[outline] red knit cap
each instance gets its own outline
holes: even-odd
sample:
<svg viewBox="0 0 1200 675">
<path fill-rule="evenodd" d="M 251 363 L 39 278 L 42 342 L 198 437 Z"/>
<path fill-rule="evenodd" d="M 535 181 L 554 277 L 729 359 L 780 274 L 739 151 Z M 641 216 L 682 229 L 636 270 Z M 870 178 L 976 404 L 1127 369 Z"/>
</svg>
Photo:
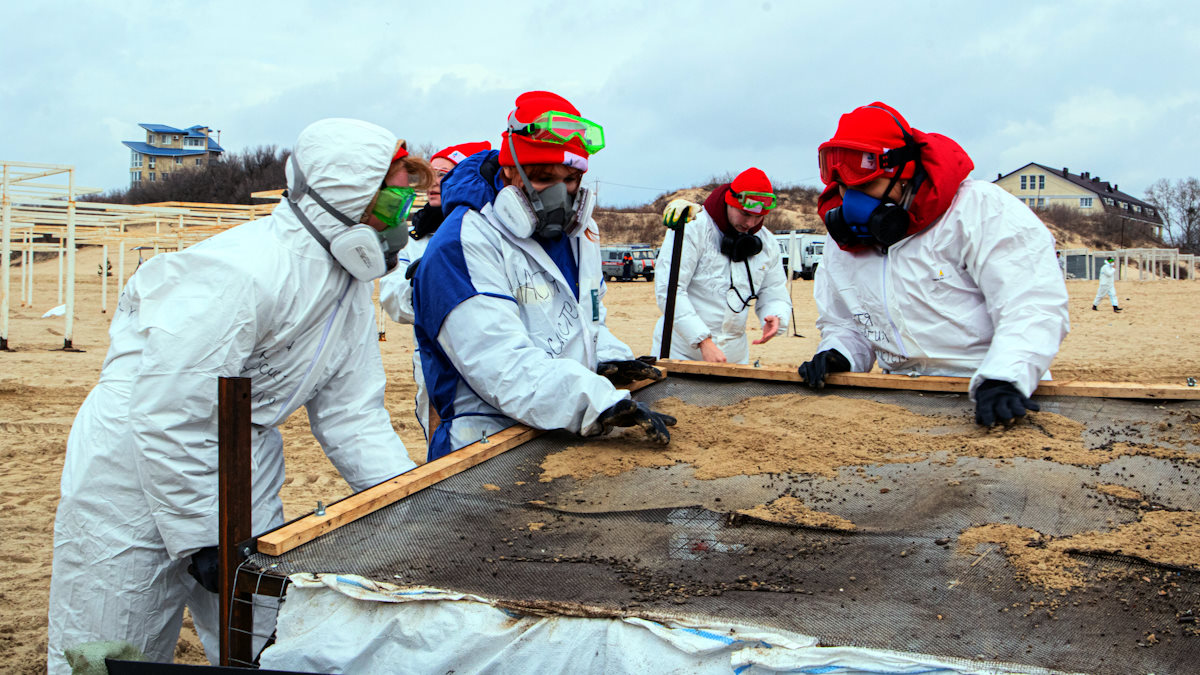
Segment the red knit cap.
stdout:
<svg viewBox="0 0 1200 675">
<path fill-rule="evenodd" d="M 588 167 L 588 154 L 579 138 L 573 138 L 565 144 L 537 140 L 518 134 L 511 137 L 522 166 L 537 164 L 563 164 L 586 172 Z M 532 91 L 521 94 L 516 100 L 516 108 L 509 116 L 519 124 L 529 124 L 546 111 L 556 111 L 579 115 L 578 111 L 570 102 L 558 95 L 547 91 Z M 506 130 L 502 136 L 499 161 L 502 166 L 515 166 L 509 141 L 510 134 Z"/>
<path fill-rule="evenodd" d="M 430 161 L 439 158 L 447 159 L 456 165 L 468 157 L 477 153 L 487 151 L 492 149 L 490 142 L 485 141 L 481 142 L 471 142 L 450 146 L 439 151 L 430 158 Z"/>
<path fill-rule="evenodd" d="M 765 172 L 757 168 L 752 167 L 740 173 L 730 184 L 730 191 L 725 193 L 725 203 L 753 215 L 759 215 L 765 213 L 765 209 L 754 211 L 747 210 L 732 196 L 734 192 L 741 193 L 747 191 L 773 193 L 773 188 Z"/>
<path fill-rule="evenodd" d="M 834 147 L 846 148 L 877 154 L 905 146 L 904 133 L 901 128 L 911 134 L 912 128 L 901 114 L 891 107 L 879 101 L 859 107 L 841 116 L 834 136 L 819 148 Z M 911 178 L 916 168 L 914 162 L 907 162 L 900 177 Z M 895 168 L 884 171 L 885 175 L 892 176 Z M 878 160 L 868 158 L 870 165 Z"/>
</svg>

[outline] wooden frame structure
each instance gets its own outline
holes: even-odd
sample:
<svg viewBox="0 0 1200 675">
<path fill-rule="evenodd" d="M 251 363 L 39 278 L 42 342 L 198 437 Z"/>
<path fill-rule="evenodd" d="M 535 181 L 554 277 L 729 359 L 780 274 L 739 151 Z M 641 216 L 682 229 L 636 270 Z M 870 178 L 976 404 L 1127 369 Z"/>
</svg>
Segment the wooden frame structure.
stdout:
<svg viewBox="0 0 1200 675">
<path fill-rule="evenodd" d="M 118 251 L 117 295 L 124 284 L 124 255 L 131 249 L 179 250 L 232 227 L 269 214 L 275 204 L 244 205 L 171 202 L 132 206 L 128 205 L 78 201 L 78 196 L 100 192 L 96 189 L 75 186 L 73 166 L 5 161 L 0 163 L 0 220 L 3 226 L 0 240 L 3 269 L 0 273 L 0 351 L 9 350 L 9 317 L 12 298 L 11 269 L 13 252 L 21 255 L 20 305 L 32 307 L 34 301 L 33 254 L 59 251 L 58 304 L 66 304 L 63 350 L 73 350 L 73 325 L 75 306 L 76 264 L 75 256 L 79 245 L 103 246 L 102 270 L 108 269 L 110 247 Z M 108 274 L 103 274 L 101 312 L 107 312 Z"/>
<path fill-rule="evenodd" d="M 1110 250 L 1064 249 L 1058 251 L 1065 256 L 1085 256 L 1085 275 L 1074 279 L 1098 280 L 1099 271 L 1106 257 L 1112 256 L 1115 260 L 1115 265 L 1118 281 L 1179 280 L 1194 280 L 1198 279 L 1197 255 L 1180 253 L 1177 248 L 1126 248 Z M 1127 279 L 1127 274 L 1129 265 L 1136 265 L 1138 270 L 1137 279 Z"/>
<path fill-rule="evenodd" d="M 1051 381 L 1041 382 L 1034 395 L 1085 397 L 1178 400 L 1200 400 L 1200 387 L 1189 386 L 1185 383 L 1150 385 L 1134 383 L 1077 381 Z M 915 377 L 897 374 L 844 372 L 827 374 L 826 384 L 838 386 L 952 393 L 967 393 L 970 379 L 962 377 L 928 376 Z M 796 369 L 791 367 L 757 367 L 739 364 L 720 364 L 695 361 L 664 359 L 655 364 L 669 373 L 674 373 L 803 383 L 802 379 Z"/>
<path fill-rule="evenodd" d="M 254 550 L 265 555 L 278 556 L 308 542 L 535 438 L 546 432 L 515 424 L 506 430 L 384 482 L 331 504 L 320 514 L 312 513 L 255 538 Z M 1200 400 L 1200 388 L 1183 385 L 1142 385 L 1130 383 L 1079 382 L 1044 382 L 1035 393 L 1043 395 L 1172 400 Z M 931 376 L 913 377 L 875 373 L 834 373 L 826 379 L 831 386 L 967 393 L 969 378 Z M 802 383 L 796 369 L 662 359 L 655 364 L 668 374 L 693 375 Z M 263 571 L 253 586 L 247 581 L 230 579 L 222 594 L 263 592 L 282 597 L 287 579 Z M 242 615 L 228 625 L 233 631 L 248 632 L 252 623 L 252 616 Z M 648 380 L 635 383 L 627 389 L 634 391 L 655 383 Z M 242 539 L 222 539 L 222 546 L 240 545 Z M 250 489 L 246 486 L 243 497 L 248 503 Z M 249 556 L 249 548 L 241 552 Z"/>
<path fill-rule="evenodd" d="M 536 437 L 545 432 L 516 425 L 492 437 L 430 462 L 402 475 L 346 498 L 327 507 L 324 515 L 309 515 L 257 538 L 257 551 L 267 555 L 278 556 L 339 527 L 362 517 Z M 1172 400 L 1200 400 L 1200 388 L 1182 384 L 1150 385 L 1104 382 L 1046 381 L 1034 394 L 1060 396 Z M 970 378 L 931 376 L 914 377 L 877 373 L 835 373 L 826 378 L 831 386 L 967 393 Z M 655 364 L 668 373 L 803 383 L 795 368 L 769 367 L 662 359 Z M 632 386 L 629 390 L 636 390 L 653 383 L 645 380 Z"/>
</svg>

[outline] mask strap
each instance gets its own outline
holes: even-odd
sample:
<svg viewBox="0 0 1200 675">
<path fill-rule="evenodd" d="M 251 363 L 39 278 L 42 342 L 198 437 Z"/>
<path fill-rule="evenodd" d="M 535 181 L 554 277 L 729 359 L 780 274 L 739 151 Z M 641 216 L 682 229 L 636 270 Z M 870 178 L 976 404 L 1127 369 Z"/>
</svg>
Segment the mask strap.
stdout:
<svg viewBox="0 0 1200 675">
<path fill-rule="evenodd" d="M 296 153 L 292 153 L 291 158 L 293 170 L 297 185 L 294 190 L 289 191 L 288 196 L 289 201 L 293 206 L 293 210 L 299 213 L 297 203 L 306 193 L 326 211 L 348 227 L 353 227 L 359 223 L 349 218 L 328 203 L 313 189 L 308 185 L 307 180 L 296 159 Z M 306 219 L 302 219 L 308 228 L 313 227 Z M 328 250 L 327 240 L 325 245 Z M 325 238 L 320 237 L 319 241 Z"/>
<path fill-rule="evenodd" d="M 512 138 L 512 128 L 507 138 L 513 158 L 514 164 L 523 183 L 524 190 L 529 198 L 532 206 L 540 221 L 543 217 L 545 209 L 543 204 L 537 193 L 533 188 L 518 159 L 514 144 Z"/>
<path fill-rule="evenodd" d="M 750 292 L 749 296 L 743 299 L 734 282 L 732 270 L 733 265 L 730 266 L 730 288 L 734 293 L 742 304 L 742 309 L 734 310 L 728 301 L 728 297 L 726 297 L 727 308 L 734 312 L 735 314 L 745 310 L 748 306 L 750 301 L 758 299 L 754 287 L 750 267 L 747 258 L 742 261 L 745 265 Z"/>
<path fill-rule="evenodd" d="M 758 298 L 754 287 L 753 282 L 751 271 L 747 258 L 743 260 L 745 267 L 747 275 L 748 283 L 750 287 L 750 294 L 749 299 L 752 300 Z"/>
<path fill-rule="evenodd" d="M 289 205 L 307 231 L 311 234 L 326 251 L 331 253 L 330 248 L 330 243 L 327 238 L 322 235 L 305 215 L 297 204 L 289 198 Z"/>
</svg>

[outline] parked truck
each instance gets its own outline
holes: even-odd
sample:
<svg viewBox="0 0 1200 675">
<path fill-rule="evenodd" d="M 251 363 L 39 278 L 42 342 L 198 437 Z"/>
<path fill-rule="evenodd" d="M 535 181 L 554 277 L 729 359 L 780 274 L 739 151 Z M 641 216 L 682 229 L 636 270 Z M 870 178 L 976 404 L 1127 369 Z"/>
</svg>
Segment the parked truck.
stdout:
<svg viewBox="0 0 1200 675">
<path fill-rule="evenodd" d="M 815 272 L 821 261 L 826 234 L 816 232 L 812 230 L 795 230 L 797 231 L 778 232 L 774 235 L 781 248 L 782 261 L 786 269 L 791 269 L 793 278 L 801 278 L 807 280 L 813 279 Z M 790 267 L 791 242 L 793 235 L 797 242 L 799 260 L 794 268 Z"/>
<path fill-rule="evenodd" d="M 628 245 L 619 245 L 605 246 L 601 248 L 602 271 L 606 280 L 622 279 L 624 274 L 624 257 L 627 252 L 632 257 L 632 269 L 631 280 L 640 277 L 652 282 L 654 278 L 657 249 L 645 244 L 630 244 Z"/>
</svg>

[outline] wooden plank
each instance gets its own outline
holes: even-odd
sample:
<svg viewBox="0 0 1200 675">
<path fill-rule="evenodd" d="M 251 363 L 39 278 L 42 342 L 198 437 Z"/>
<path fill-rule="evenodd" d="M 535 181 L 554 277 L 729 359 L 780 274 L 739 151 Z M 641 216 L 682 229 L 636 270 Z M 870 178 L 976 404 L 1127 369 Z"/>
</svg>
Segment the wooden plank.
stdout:
<svg viewBox="0 0 1200 675">
<path fill-rule="evenodd" d="M 408 472 L 329 505 L 324 516 L 313 514 L 258 537 L 256 550 L 267 555 L 278 556 L 341 526 L 365 516 L 375 511 L 541 435 L 545 432 L 517 424 L 490 437 L 487 443 L 480 441 L 420 466 Z"/>
<path fill-rule="evenodd" d="M 250 594 L 234 592 L 236 571 L 243 558 L 237 549 L 237 544 L 252 537 L 251 490 L 251 379 L 220 377 L 218 382 L 219 510 L 219 554 L 218 569 L 220 634 L 219 642 L 220 665 L 227 666 L 233 661 L 250 664 L 253 658 L 250 636 L 253 628 L 253 613 Z"/>
<path fill-rule="evenodd" d="M 323 517 L 311 514 L 257 538 L 257 551 L 267 555 L 278 556 L 339 527 L 371 513 L 537 437 L 546 432 L 521 425 L 514 425 L 488 438 L 486 442 L 480 441 L 420 466 L 408 472 L 329 505 Z M 647 380 L 634 383 L 625 388 L 633 392 L 654 382 Z"/>
<path fill-rule="evenodd" d="M 1034 395 L 1048 395 L 1107 398 L 1128 398 L 1174 400 L 1200 400 L 1200 387 L 1190 387 L 1184 384 L 1147 384 L 1120 382 L 1049 381 L 1040 383 Z M 826 383 L 830 385 L 856 387 L 956 393 L 967 393 L 970 378 L 958 377 L 932 376 L 909 377 L 905 375 L 876 373 L 832 373 L 827 376 Z M 749 379 L 803 383 L 795 367 L 755 367 L 743 364 L 723 364 L 684 360 L 662 359 L 656 364 L 670 373 L 694 374 Z"/>
</svg>

